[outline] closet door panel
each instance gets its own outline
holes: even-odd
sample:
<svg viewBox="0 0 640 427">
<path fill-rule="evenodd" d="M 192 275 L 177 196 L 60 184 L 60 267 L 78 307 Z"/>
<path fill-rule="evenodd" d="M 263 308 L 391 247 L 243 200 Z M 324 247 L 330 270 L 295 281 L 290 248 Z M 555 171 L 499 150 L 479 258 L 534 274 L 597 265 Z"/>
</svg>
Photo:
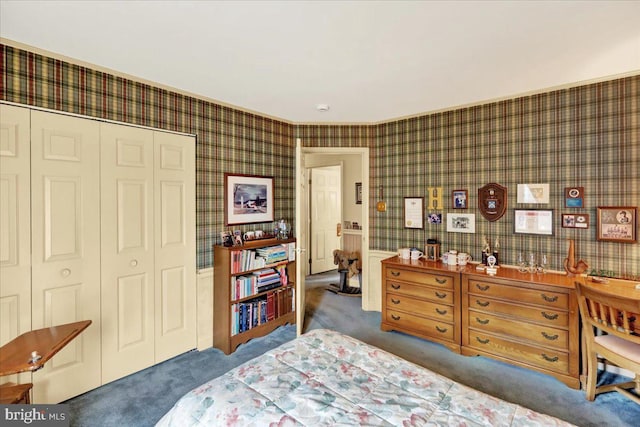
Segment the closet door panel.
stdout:
<svg viewBox="0 0 640 427">
<path fill-rule="evenodd" d="M 153 365 L 154 361 L 154 280 L 153 173 L 153 131 L 113 124 L 101 124 L 101 189 L 102 211 L 102 304 L 103 384 Z"/>
<path fill-rule="evenodd" d="M 23 108 L 0 104 L 0 346 L 31 329 L 31 253 L 30 194 L 30 110 Z M 25 376 L 24 381 L 18 380 L 15 375 L 1 379 L 15 382 L 27 382 L 31 380 Z"/>
<path fill-rule="evenodd" d="M 51 113 L 31 111 L 31 144 L 32 272 L 32 327 L 35 329 L 83 320 L 92 320 L 92 324 L 39 371 L 34 376 L 34 403 L 55 403 L 100 386 L 100 270 L 99 125 L 93 121 Z"/>
<path fill-rule="evenodd" d="M 155 245 L 156 315 L 156 339 L 155 343 L 157 363 L 196 347 L 195 219 L 195 138 L 185 136 L 154 132 L 155 168 L 155 224 L 157 240 Z"/>
</svg>

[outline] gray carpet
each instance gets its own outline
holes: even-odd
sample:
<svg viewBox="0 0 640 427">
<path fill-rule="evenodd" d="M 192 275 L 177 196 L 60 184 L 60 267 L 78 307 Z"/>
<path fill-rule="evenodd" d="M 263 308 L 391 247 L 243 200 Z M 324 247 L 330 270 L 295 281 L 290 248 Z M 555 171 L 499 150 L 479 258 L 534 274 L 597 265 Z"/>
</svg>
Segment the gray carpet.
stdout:
<svg viewBox="0 0 640 427">
<path fill-rule="evenodd" d="M 570 389 L 552 377 L 481 357 L 469 357 L 458 355 L 439 345 L 401 333 L 380 331 L 380 312 L 362 312 L 360 297 L 338 295 L 324 290 L 329 282 L 337 283 L 337 272 L 310 277 L 307 281 L 307 311 L 305 329 L 326 328 L 340 331 L 368 343 L 384 349 L 471 387 L 501 398 L 562 419 L 580 426 L 640 426 L 640 406 L 615 393 L 599 395 L 594 402 L 587 402 L 582 391 Z M 71 426 L 151 426 L 186 392 L 248 360 L 295 337 L 295 325 L 286 325 L 267 335 L 240 346 L 237 351 L 228 356 L 215 349 L 190 352 L 67 401 L 70 406 Z M 606 375 L 602 381 L 611 381 L 614 376 Z"/>
</svg>

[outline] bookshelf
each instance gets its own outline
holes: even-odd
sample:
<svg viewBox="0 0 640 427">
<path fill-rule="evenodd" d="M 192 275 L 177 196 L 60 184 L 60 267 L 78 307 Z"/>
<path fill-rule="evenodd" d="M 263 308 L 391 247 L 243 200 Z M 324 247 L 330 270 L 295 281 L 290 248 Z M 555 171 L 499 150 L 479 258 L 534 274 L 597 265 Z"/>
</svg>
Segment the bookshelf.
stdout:
<svg viewBox="0 0 640 427">
<path fill-rule="evenodd" d="M 214 346 L 227 354 L 232 353 L 240 345 L 254 338 L 266 335 L 278 327 L 288 323 L 295 323 L 296 262 L 295 257 L 295 239 L 282 240 L 272 239 L 247 242 L 242 246 L 226 247 L 218 245 L 214 246 L 214 315 L 213 330 Z"/>
</svg>

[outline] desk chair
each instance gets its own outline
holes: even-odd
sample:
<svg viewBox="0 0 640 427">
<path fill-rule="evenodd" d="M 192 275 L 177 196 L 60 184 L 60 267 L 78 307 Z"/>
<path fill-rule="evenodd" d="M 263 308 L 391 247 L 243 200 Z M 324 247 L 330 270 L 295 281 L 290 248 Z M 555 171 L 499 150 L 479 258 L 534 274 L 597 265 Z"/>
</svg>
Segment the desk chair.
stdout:
<svg viewBox="0 0 640 427">
<path fill-rule="evenodd" d="M 640 405 L 640 333 L 640 299 L 633 299 L 614 296 L 607 293 L 576 282 L 579 308 L 583 324 L 582 335 L 586 344 L 587 360 L 586 400 L 594 401 L 595 395 L 615 390 Z M 598 369 L 598 354 L 606 361 L 632 372 L 635 376 L 634 380 L 627 382 L 600 386 L 596 388 Z M 635 390 L 635 394 L 627 391 L 631 388 Z"/>
</svg>

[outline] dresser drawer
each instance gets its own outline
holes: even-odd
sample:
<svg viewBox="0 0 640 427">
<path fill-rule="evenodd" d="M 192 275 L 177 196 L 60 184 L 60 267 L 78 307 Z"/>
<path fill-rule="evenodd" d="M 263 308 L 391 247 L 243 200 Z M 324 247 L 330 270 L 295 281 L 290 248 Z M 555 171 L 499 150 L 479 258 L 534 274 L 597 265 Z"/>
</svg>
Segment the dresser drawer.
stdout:
<svg viewBox="0 0 640 427">
<path fill-rule="evenodd" d="M 402 283 L 390 280 L 386 280 L 386 292 L 391 293 L 419 297 L 446 304 L 452 304 L 454 300 L 453 290 L 444 288 L 435 288 L 407 283 Z"/>
<path fill-rule="evenodd" d="M 569 354 L 566 352 L 523 344 L 523 343 L 511 341 L 478 331 L 469 330 L 469 347 L 497 355 L 501 357 L 536 366 L 542 368 L 565 374 L 569 372 Z"/>
<path fill-rule="evenodd" d="M 520 318 L 527 320 L 559 327 L 567 327 L 569 322 L 569 314 L 565 311 L 554 310 L 550 308 L 539 308 L 501 301 L 476 295 L 468 295 L 468 302 L 469 308 L 495 313 L 499 313 Z"/>
<path fill-rule="evenodd" d="M 450 306 L 412 298 L 407 296 L 396 294 L 387 294 L 386 301 L 387 309 L 403 311 L 409 313 L 413 313 L 449 322 L 453 322 L 454 318 L 454 308 Z"/>
<path fill-rule="evenodd" d="M 568 294 L 543 290 L 524 288 L 476 280 L 468 280 L 468 292 L 474 294 L 515 301 L 519 303 L 524 303 L 535 304 L 567 310 L 569 297 Z"/>
<path fill-rule="evenodd" d="M 452 277 L 445 275 L 440 275 L 418 271 L 406 270 L 390 267 L 388 267 L 386 275 L 386 279 L 401 281 L 440 287 L 444 288 L 453 289 L 454 281 Z"/>
<path fill-rule="evenodd" d="M 569 332 L 566 330 L 528 323 L 517 320 L 511 320 L 485 313 L 470 310 L 468 320 L 469 324 L 469 328 L 482 329 L 480 330 L 516 337 L 529 342 L 533 344 L 538 343 L 543 345 L 561 349 L 568 349 Z"/>
<path fill-rule="evenodd" d="M 387 309 L 386 313 L 384 313 L 385 319 L 388 324 L 397 325 L 399 329 L 403 330 L 408 329 L 418 331 L 424 334 L 443 339 L 450 340 L 454 340 L 454 325 L 448 323 L 421 317 L 403 312 Z"/>
</svg>

